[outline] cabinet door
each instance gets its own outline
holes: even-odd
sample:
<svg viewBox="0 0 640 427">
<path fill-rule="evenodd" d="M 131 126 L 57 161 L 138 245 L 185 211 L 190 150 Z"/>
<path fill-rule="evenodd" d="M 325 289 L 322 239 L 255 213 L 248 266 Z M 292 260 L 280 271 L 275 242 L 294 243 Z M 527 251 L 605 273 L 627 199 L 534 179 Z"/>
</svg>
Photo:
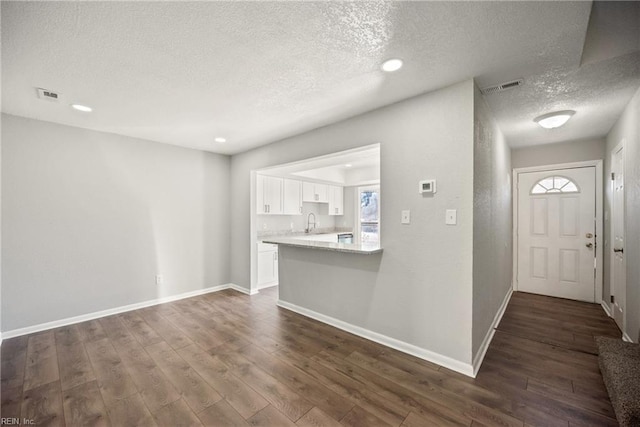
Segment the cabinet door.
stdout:
<svg viewBox="0 0 640 427">
<path fill-rule="evenodd" d="M 302 182 L 296 180 L 284 179 L 283 194 L 284 194 L 283 209 L 283 213 L 286 215 L 302 215 Z"/>
<path fill-rule="evenodd" d="M 314 184 L 312 183 L 307 182 L 303 182 L 303 202 L 315 202 L 315 191 Z"/>
<path fill-rule="evenodd" d="M 267 214 L 283 214 L 283 198 L 282 194 L 283 188 L 283 179 L 281 178 L 264 176 L 264 203 L 266 206 Z"/>
<path fill-rule="evenodd" d="M 324 203 L 328 203 L 329 201 L 328 192 L 328 188 L 329 186 L 325 184 L 315 184 L 314 187 L 315 187 L 316 201 L 319 202 Z"/>
<path fill-rule="evenodd" d="M 266 251 L 262 252 L 258 252 L 258 287 L 268 284 L 273 283 L 277 278 L 277 270 L 275 269 L 277 256 L 277 251 Z"/>
<path fill-rule="evenodd" d="M 343 208 L 344 204 L 343 197 L 343 187 L 335 186 L 329 186 L 329 205 L 328 209 L 329 215 L 343 215 Z"/>
<path fill-rule="evenodd" d="M 256 202 L 257 214 L 267 214 L 267 209 L 266 202 L 264 197 L 265 191 L 265 176 L 261 175 L 257 175 L 256 188 Z"/>
</svg>

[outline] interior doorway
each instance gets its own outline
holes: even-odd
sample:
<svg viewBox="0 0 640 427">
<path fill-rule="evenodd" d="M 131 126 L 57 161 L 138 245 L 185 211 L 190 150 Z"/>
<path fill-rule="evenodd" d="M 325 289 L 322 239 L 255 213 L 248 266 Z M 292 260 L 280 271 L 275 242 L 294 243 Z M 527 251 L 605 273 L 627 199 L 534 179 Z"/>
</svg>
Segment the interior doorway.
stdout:
<svg viewBox="0 0 640 427">
<path fill-rule="evenodd" d="M 601 161 L 562 165 L 554 165 L 537 168 L 522 168 L 514 171 L 514 266 L 514 290 L 595 303 L 600 303 L 602 298 L 602 250 L 600 242 L 602 238 L 602 176 Z"/>
</svg>

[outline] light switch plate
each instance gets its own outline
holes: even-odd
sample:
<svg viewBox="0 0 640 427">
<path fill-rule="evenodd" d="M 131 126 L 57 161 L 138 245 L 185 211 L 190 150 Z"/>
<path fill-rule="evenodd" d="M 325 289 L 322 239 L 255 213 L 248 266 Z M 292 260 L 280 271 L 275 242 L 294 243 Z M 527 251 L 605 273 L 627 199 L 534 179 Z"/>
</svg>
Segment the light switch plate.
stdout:
<svg viewBox="0 0 640 427">
<path fill-rule="evenodd" d="M 404 224 L 410 224 L 410 210 L 403 210 L 401 213 L 401 223 Z"/>
<path fill-rule="evenodd" d="M 448 225 L 456 225 L 457 223 L 457 210 L 455 209 L 448 209 L 447 211 L 446 209 L 446 214 L 445 223 Z"/>
</svg>

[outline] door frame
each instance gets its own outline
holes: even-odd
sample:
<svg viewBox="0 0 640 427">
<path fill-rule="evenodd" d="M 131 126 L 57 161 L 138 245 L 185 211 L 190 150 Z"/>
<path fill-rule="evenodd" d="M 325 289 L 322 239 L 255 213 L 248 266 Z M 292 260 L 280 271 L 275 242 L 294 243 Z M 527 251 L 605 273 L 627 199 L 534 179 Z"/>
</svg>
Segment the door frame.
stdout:
<svg viewBox="0 0 640 427">
<path fill-rule="evenodd" d="M 513 215 L 512 220 L 513 228 L 512 232 L 513 244 L 512 250 L 513 256 L 512 287 L 514 291 L 518 291 L 518 192 L 519 174 L 524 173 L 549 171 L 559 169 L 568 169 L 588 167 L 595 167 L 596 188 L 595 227 L 596 258 L 595 275 L 595 304 L 602 304 L 603 282 L 603 244 L 604 240 L 603 217 L 603 160 L 593 160 L 591 161 L 586 161 L 517 168 L 512 169 L 512 209 Z"/>
<path fill-rule="evenodd" d="M 614 238 L 614 217 L 613 190 L 612 188 L 611 197 L 611 214 L 609 224 L 609 244 L 610 248 L 609 295 L 614 295 L 614 272 L 615 254 L 613 250 L 615 243 L 612 239 Z M 623 138 L 610 152 L 610 169 L 613 174 L 614 166 L 614 157 L 615 153 L 622 149 L 623 153 L 622 161 L 623 163 L 623 171 L 626 176 L 626 154 L 625 139 Z M 626 246 L 626 185 L 623 194 L 623 206 L 624 240 Z M 614 303 L 610 301 L 609 302 L 603 301 L 603 305 L 607 305 L 607 315 L 612 318 L 614 318 Z M 623 317 L 623 326 L 622 330 L 623 336 L 623 340 L 626 333 L 626 314 Z M 623 257 L 623 263 L 626 276 L 626 257 Z M 624 310 L 626 311 L 626 291 L 625 294 L 625 305 Z M 608 184 L 613 185 L 613 179 Z"/>
</svg>

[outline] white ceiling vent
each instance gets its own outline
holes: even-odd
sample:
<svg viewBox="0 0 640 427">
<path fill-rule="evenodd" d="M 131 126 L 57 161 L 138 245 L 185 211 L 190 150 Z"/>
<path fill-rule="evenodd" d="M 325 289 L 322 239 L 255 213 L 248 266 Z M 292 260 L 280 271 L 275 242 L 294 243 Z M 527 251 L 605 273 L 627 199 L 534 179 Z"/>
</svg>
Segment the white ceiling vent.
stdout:
<svg viewBox="0 0 640 427">
<path fill-rule="evenodd" d="M 45 89 L 41 88 L 37 88 L 38 98 L 45 100 L 54 102 L 58 102 L 60 100 L 61 94 Z"/>
<path fill-rule="evenodd" d="M 502 92 L 506 90 L 521 86 L 524 81 L 521 77 L 520 79 L 515 80 L 492 86 L 481 89 L 481 93 L 484 95 L 487 95 L 495 93 Z"/>
</svg>

